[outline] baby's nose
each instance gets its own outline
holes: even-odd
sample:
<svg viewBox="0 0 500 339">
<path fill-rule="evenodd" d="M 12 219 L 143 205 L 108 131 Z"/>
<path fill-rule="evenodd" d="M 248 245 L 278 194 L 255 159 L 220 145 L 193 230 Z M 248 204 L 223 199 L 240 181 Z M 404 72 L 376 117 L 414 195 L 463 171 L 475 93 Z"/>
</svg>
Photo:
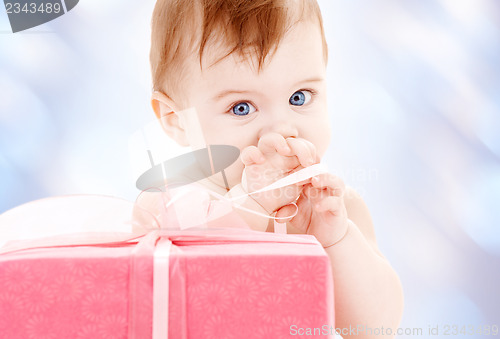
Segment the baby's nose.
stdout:
<svg viewBox="0 0 500 339">
<path fill-rule="evenodd" d="M 266 127 L 264 128 L 265 132 L 273 132 L 277 133 L 281 135 L 285 138 L 290 137 L 298 137 L 298 127 L 289 114 L 273 114 L 271 118 L 266 122 Z M 282 112 L 285 113 L 287 112 Z"/>
</svg>

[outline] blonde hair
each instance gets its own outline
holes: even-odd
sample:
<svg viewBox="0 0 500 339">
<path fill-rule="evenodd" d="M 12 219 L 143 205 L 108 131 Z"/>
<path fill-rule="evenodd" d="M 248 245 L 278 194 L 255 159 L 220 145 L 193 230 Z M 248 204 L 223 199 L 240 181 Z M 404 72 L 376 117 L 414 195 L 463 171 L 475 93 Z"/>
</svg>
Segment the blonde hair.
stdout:
<svg viewBox="0 0 500 339">
<path fill-rule="evenodd" d="M 182 97 L 181 93 L 185 80 L 188 76 L 188 68 L 185 64 L 187 57 L 197 52 L 201 69 L 204 49 L 213 37 L 230 51 L 221 57 L 219 61 L 235 52 L 245 60 L 251 59 L 258 61 L 257 71 L 262 70 L 267 56 L 273 54 L 287 31 L 298 22 L 307 19 L 312 20 L 316 19 L 319 25 L 323 42 L 324 61 L 326 65 L 328 57 L 328 50 L 325 38 L 321 13 L 316 0 L 158 0 L 153 11 L 150 58 L 153 84 L 153 90 L 162 92 L 171 98 Z"/>
</svg>

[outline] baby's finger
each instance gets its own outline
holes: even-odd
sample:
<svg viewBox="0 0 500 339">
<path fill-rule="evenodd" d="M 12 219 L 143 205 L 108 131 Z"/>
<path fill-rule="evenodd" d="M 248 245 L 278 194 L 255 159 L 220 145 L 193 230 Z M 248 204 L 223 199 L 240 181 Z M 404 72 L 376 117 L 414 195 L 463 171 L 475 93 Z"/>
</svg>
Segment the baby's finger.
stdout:
<svg viewBox="0 0 500 339">
<path fill-rule="evenodd" d="M 314 145 L 308 141 L 302 138 L 287 138 L 286 140 L 292 151 L 292 154 L 296 155 L 300 163 L 303 167 L 307 167 L 313 165 L 316 161 L 316 150 Z"/>
<path fill-rule="evenodd" d="M 254 164 L 260 164 L 264 162 L 265 161 L 265 157 L 264 156 L 259 149 L 255 146 L 249 146 L 245 148 L 244 148 L 242 152 L 241 153 L 241 160 L 245 166 L 248 166 Z"/>
<path fill-rule="evenodd" d="M 342 198 L 337 196 L 328 196 L 315 204 L 314 207 L 316 211 L 320 213 L 323 212 L 329 212 L 333 214 L 334 215 L 338 216 L 342 215 L 342 214 L 344 210 L 344 202 Z"/>
<path fill-rule="evenodd" d="M 281 155 L 286 156 L 290 154 L 291 150 L 289 146 L 283 136 L 277 133 L 268 133 L 263 136 L 259 139 L 258 146 L 259 150 L 264 154 L 273 153 L 277 152 Z"/>
<path fill-rule="evenodd" d="M 329 189 L 332 193 L 332 195 L 343 197 L 345 190 L 345 184 L 343 180 L 339 177 L 330 173 L 323 173 L 312 178 L 311 181 L 312 186 L 318 189 Z"/>
<path fill-rule="evenodd" d="M 321 201 L 333 195 L 326 189 L 316 188 L 310 184 L 306 184 L 308 185 L 305 185 L 302 192 L 303 194 L 311 204 L 311 205 L 315 205 Z"/>
</svg>

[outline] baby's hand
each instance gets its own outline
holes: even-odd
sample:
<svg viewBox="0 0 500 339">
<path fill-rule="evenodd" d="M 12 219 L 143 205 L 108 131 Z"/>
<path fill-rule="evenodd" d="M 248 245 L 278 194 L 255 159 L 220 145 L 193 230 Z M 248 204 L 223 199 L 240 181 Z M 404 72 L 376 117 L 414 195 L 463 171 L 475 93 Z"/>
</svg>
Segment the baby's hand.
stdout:
<svg viewBox="0 0 500 339">
<path fill-rule="evenodd" d="M 261 137 L 257 146 L 250 146 L 244 149 L 241 154 L 241 159 L 245 167 L 242 178 L 242 186 L 247 193 L 251 193 L 271 184 L 284 177 L 303 168 L 318 162 L 314 145 L 305 139 L 299 138 L 285 138 L 281 135 L 277 133 L 270 133 Z M 250 196 L 255 200 L 270 214 L 279 208 L 296 200 L 300 194 L 304 183 L 303 182 L 284 187 L 279 189 L 253 194 Z"/>
<path fill-rule="evenodd" d="M 314 235 L 323 246 L 327 246 L 341 239 L 346 232 L 348 224 L 347 213 L 344 201 L 345 185 L 342 179 L 330 173 L 325 173 L 312 178 L 305 186 L 297 202 L 298 212 L 288 223 L 301 233 Z M 287 205 L 278 210 L 275 217 L 285 217 L 291 215 L 295 212 L 295 206 L 291 205 Z"/>
</svg>

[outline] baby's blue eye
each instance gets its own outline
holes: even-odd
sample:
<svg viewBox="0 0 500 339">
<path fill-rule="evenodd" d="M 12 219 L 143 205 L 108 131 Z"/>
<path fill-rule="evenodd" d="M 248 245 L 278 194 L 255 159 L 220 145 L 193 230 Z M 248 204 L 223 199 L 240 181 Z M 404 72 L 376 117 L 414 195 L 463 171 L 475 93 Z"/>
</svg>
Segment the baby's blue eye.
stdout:
<svg viewBox="0 0 500 339">
<path fill-rule="evenodd" d="M 255 109 L 252 105 L 246 102 L 241 102 L 232 107 L 232 112 L 236 115 L 242 116 L 249 115 L 247 114 L 254 112 L 250 109 L 253 108 L 255 112 Z"/>
<path fill-rule="evenodd" d="M 311 98 L 311 93 L 308 92 L 310 91 L 303 91 L 301 90 L 296 92 L 290 97 L 289 101 L 291 105 L 300 106 L 301 106 L 307 103 Z"/>
</svg>

